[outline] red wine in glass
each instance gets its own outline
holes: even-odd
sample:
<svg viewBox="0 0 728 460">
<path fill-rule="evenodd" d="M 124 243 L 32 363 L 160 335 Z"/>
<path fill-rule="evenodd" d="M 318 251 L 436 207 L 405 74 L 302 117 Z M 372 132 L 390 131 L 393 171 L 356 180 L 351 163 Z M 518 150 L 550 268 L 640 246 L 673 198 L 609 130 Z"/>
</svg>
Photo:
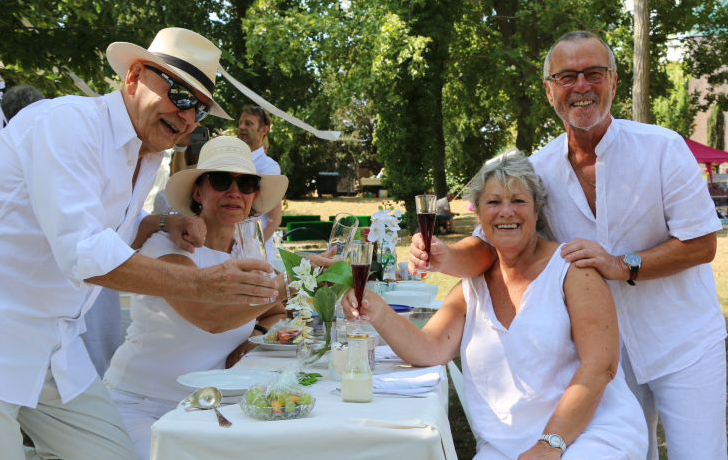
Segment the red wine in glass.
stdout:
<svg viewBox="0 0 728 460">
<path fill-rule="evenodd" d="M 368 278 L 370 268 L 370 264 L 352 264 L 351 266 L 353 278 L 354 290 L 358 308 L 360 308 L 362 304 L 363 295 L 365 286 Z"/>
<path fill-rule="evenodd" d="M 418 213 L 417 215 L 419 227 L 423 240 L 425 247 L 425 253 L 426 251 L 429 257 L 432 238 L 434 231 L 434 227 L 436 218 L 436 214 L 434 213 Z"/>
</svg>

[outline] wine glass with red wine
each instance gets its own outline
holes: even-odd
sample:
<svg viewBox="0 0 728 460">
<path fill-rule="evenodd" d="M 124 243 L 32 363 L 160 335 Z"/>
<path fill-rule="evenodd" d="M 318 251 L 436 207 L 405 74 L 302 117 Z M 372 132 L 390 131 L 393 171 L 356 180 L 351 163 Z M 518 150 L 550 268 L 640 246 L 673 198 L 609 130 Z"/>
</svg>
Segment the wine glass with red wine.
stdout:
<svg viewBox="0 0 728 460">
<path fill-rule="evenodd" d="M 350 255 L 351 265 L 355 295 L 358 307 L 361 307 L 365 287 L 369 274 L 373 249 L 373 244 L 368 242 L 353 242 L 351 248 Z"/>
<path fill-rule="evenodd" d="M 431 243 L 436 219 L 436 195 L 417 195 L 415 198 L 417 217 L 418 219 L 419 229 L 422 236 L 425 247 L 425 251 L 428 255 L 428 262 L 427 266 L 429 267 L 429 259 Z"/>
</svg>

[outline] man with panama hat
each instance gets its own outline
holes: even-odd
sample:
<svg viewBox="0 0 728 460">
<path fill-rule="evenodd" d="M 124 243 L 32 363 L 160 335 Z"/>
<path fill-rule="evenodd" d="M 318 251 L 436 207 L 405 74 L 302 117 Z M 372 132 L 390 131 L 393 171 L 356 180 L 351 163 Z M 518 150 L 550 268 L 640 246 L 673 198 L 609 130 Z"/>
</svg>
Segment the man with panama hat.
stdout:
<svg viewBox="0 0 728 460">
<path fill-rule="evenodd" d="M 260 271 L 271 271 L 270 266 L 257 260 L 231 261 L 207 268 L 179 267 L 135 253 L 130 246 L 139 223 L 141 208 L 162 158 L 162 152 L 194 129 L 207 114 L 230 118 L 212 98 L 220 51 L 204 37 L 183 28 L 161 29 L 148 49 L 128 43 L 113 43 L 106 52 L 110 64 L 123 80 L 121 90 L 96 98 L 67 96 L 41 102 L 21 112 L 0 134 L 0 251 L 4 258 L 0 273 L 4 288 L 0 291 L 0 442 L 5 460 L 24 460 L 20 427 L 33 439 L 38 454 L 45 458 L 125 460 L 135 458 L 129 437 L 78 336 L 84 331 L 83 314 L 92 306 L 101 286 L 128 291 L 216 303 L 261 303 L 275 294 L 276 283 Z"/>
</svg>

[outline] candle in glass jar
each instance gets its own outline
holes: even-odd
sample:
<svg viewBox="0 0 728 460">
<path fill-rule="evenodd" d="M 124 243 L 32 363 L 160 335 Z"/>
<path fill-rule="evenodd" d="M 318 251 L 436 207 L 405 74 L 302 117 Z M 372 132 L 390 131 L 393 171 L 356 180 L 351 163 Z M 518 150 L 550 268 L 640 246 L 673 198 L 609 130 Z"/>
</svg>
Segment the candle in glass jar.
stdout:
<svg viewBox="0 0 728 460">
<path fill-rule="evenodd" d="M 372 373 L 369 365 L 368 350 L 369 338 L 367 334 L 348 334 L 348 354 L 346 366 L 342 375 L 341 388 L 342 400 L 349 402 L 370 402 L 372 399 Z"/>
</svg>

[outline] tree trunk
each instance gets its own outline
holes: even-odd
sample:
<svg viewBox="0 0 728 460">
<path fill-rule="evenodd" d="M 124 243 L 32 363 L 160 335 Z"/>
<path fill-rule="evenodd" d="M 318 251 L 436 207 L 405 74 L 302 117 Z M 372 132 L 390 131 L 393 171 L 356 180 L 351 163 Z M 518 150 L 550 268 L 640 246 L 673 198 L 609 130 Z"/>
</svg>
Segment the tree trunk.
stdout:
<svg viewBox="0 0 728 460">
<path fill-rule="evenodd" d="M 633 88 L 633 119 L 636 121 L 646 123 L 650 122 L 649 91 L 650 47 L 650 39 L 649 35 L 650 29 L 649 7 L 648 0 L 634 0 L 634 65 Z"/>
<path fill-rule="evenodd" d="M 443 96 L 442 95 L 444 80 L 444 70 L 438 66 L 441 72 L 436 78 L 435 99 L 436 99 L 433 123 L 434 129 L 434 137 L 435 147 L 432 152 L 433 158 L 433 178 L 435 195 L 439 198 L 444 197 L 448 190 L 446 175 L 445 160 L 446 160 L 443 116 L 442 112 L 443 108 L 442 103 Z"/>
<path fill-rule="evenodd" d="M 516 148 L 526 155 L 530 155 L 532 153 L 534 145 L 535 130 L 533 124 L 529 117 L 531 110 L 531 106 L 532 102 L 526 94 L 521 94 L 515 98 L 515 105 L 517 112 L 517 125 Z"/>
</svg>

